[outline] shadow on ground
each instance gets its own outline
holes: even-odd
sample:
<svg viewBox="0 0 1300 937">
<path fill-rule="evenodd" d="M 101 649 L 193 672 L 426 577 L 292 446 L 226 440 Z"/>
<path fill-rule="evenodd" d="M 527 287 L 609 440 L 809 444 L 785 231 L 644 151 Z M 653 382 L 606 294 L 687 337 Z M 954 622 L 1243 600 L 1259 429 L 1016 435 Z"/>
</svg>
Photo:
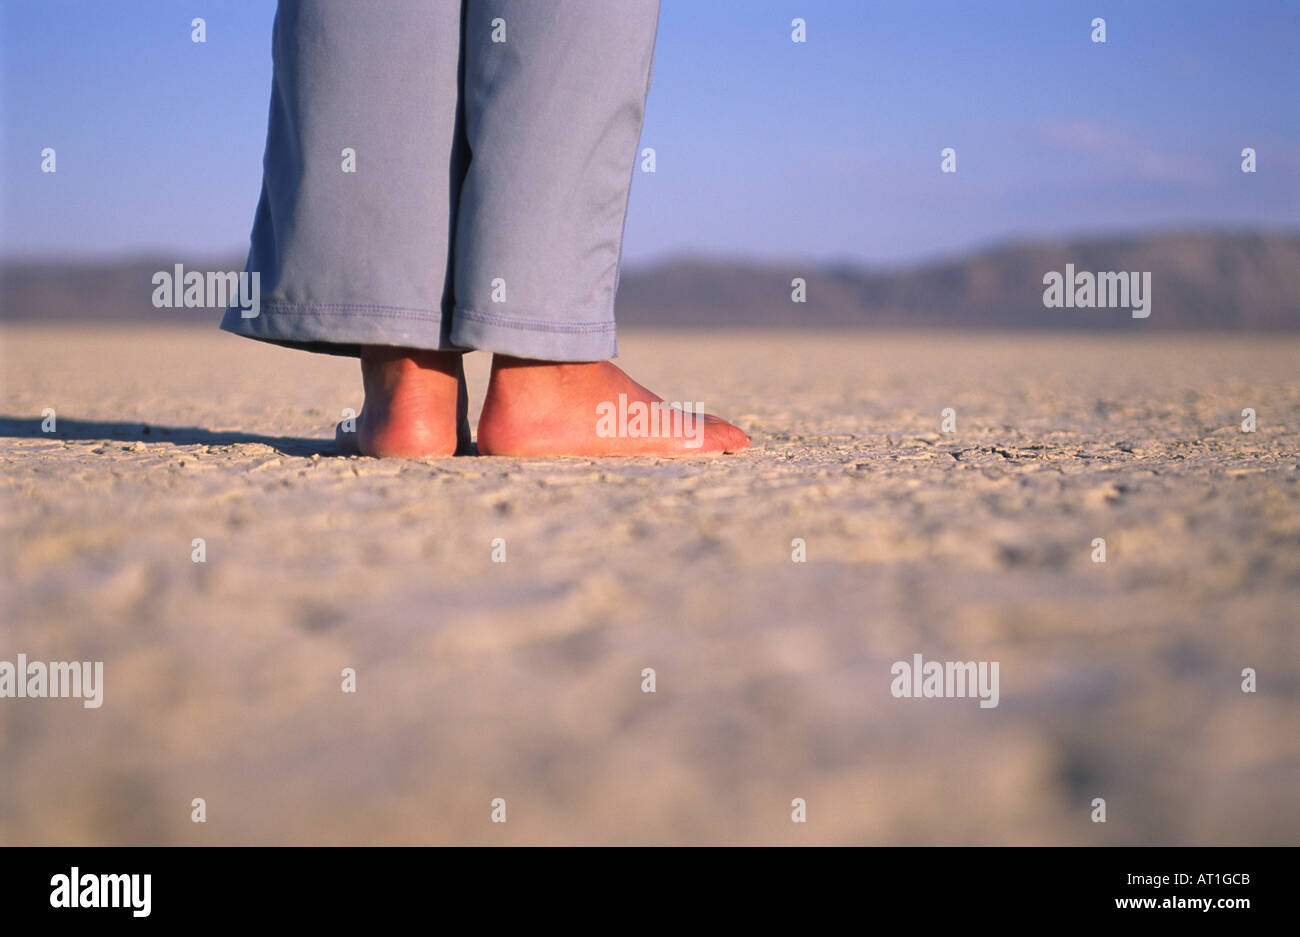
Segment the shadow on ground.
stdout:
<svg viewBox="0 0 1300 937">
<path fill-rule="evenodd" d="M 87 441 L 108 440 L 142 441 L 148 443 L 168 443 L 179 446 L 200 445 L 224 446 L 253 443 L 266 445 L 285 455 L 295 456 L 326 455 L 343 455 L 332 440 L 265 435 L 235 431 L 218 431 L 192 426 L 170 426 L 133 422 L 81 420 L 58 416 L 55 432 L 42 432 L 41 419 L 0 415 L 0 438 L 38 438 Z"/>
</svg>

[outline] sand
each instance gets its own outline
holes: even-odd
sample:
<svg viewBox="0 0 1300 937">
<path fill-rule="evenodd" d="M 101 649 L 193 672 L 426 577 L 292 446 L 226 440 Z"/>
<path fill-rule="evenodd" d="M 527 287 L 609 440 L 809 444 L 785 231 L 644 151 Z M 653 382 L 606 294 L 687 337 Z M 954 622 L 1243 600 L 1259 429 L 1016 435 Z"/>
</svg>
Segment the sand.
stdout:
<svg viewBox="0 0 1300 937">
<path fill-rule="evenodd" d="M 3 627 L 0 658 L 104 661 L 103 707 L 66 699 L 0 699 L 0 840 L 7 844 L 236 843 L 1212 844 L 1300 842 L 1300 337 L 963 334 L 624 333 L 622 365 L 670 399 L 701 400 L 754 435 L 751 454 L 715 460 L 378 460 L 334 456 L 329 437 L 343 407 L 360 408 L 357 363 L 261 345 L 203 328 L 7 327 L 2 331 Z M 982 709 L 974 699 L 895 699 L 890 664 L 918 653 L 935 660 L 999 662 L 1000 705 Z M 488 361 L 470 357 L 475 413 Z M 939 432 L 943 408 L 956 409 L 956 433 Z M 1241 692 L 1244 667 L 1257 670 L 1258 692 Z M 493 798 L 505 798 L 507 823 L 491 823 Z M 1241 432 L 1243 407 L 1257 411 L 1257 432 Z M 57 411 L 57 432 L 39 431 L 44 408 Z M 341 692 L 343 668 L 355 668 L 357 693 Z M 205 799 L 206 823 L 191 822 L 193 798 Z M 806 823 L 791 822 L 793 799 L 806 800 Z M 1094 537 L 1106 539 L 1106 563 L 1092 562 Z M 1092 822 L 1095 797 L 1106 799 L 1107 822 Z M 656 693 L 642 693 L 643 669 L 655 669 Z M 194 537 L 206 541 L 206 563 L 192 562 Z M 791 562 L 794 539 L 806 542 L 806 563 Z M 505 541 L 506 563 L 492 562 L 494 539 Z"/>
</svg>

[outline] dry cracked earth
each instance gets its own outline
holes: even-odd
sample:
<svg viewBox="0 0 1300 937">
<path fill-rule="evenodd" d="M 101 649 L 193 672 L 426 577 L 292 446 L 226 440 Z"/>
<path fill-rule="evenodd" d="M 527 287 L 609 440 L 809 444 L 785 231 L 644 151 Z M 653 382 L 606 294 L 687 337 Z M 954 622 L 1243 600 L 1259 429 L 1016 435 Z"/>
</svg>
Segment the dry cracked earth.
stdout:
<svg viewBox="0 0 1300 937">
<path fill-rule="evenodd" d="M 751 453 L 714 460 L 376 460 L 335 455 L 329 438 L 343 408 L 361 405 L 356 361 L 275 348 L 204 329 L 7 327 L 0 332 L 4 659 L 104 661 L 103 706 L 64 699 L 0 699 L 0 842 L 36 844 L 433 843 L 1243 844 L 1300 842 L 1300 338 L 982 333 L 628 333 L 619 363 L 670 400 L 701 400 L 755 437 Z M 894 698 L 890 665 L 919 653 L 927 660 L 999 662 L 999 701 Z M 471 355 L 471 393 L 481 403 L 487 357 Z M 496 797 L 507 801 L 507 823 L 490 822 Z M 805 799 L 807 822 L 791 823 L 793 799 Z M 342 693 L 344 667 L 356 670 L 356 693 Z M 206 823 L 191 822 L 193 799 L 205 800 Z M 1243 668 L 1256 671 L 1257 692 L 1243 693 Z M 955 411 L 955 433 L 940 432 L 943 409 Z M 1256 411 L 1257 430 L 1242 432 L 1243 408 Z M 1093 822 L 1095 797 L 1106 800 L 1106 823 Z"/>
</svg>

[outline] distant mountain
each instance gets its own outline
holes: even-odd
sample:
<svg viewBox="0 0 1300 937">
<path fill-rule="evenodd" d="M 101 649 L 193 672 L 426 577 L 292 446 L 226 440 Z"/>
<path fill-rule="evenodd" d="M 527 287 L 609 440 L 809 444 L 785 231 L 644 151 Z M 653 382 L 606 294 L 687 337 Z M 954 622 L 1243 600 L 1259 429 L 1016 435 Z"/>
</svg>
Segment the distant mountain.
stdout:
<svg viewBox="0 0 1300 937">
<path fill-rule="evenodd" d="M 245 257 L 235 258 L 134 258 L 105 261 L 42 261 L 38 263 L 7 261 L 0 263 L 0 319 L 34 321 L 134 322 L 163 319 L 194 322 L 219 321 L 222 310 L 155 308 L 151 301 L 155 288 L 151 280 L 158 271 L 173 271 L 176 263 L 181 262 L 186 271 L 238 271 L 243 269 Z"/>
<path fill-rule="evenodd" d="M 875 271 L 847 266 L 819 267 L 809 264 L 751 264 L 717 261 L 681 260 L 623 274 L 616 304 L 621 325 L 844 327 L 1144 328 L 1300 329 L 1300 235 L 1168 234 L 1144 238 L 1010 244 L 958 259 L 908 268 Z M 1063 272 L 1072 263 L 1076 272 L 1151 272 L 1150 316 L 1137 321 L 1128 308 L 1045 308 L 1043 277 L 1050 271 Z M 800 276 L 807 282 L 806 304 L 791 302 L 792 280 Z"/>
<path fill-rule="evenodd" d="M 1300 329 L 1300 234 L 1222 234 L 1188 233 L 1056 242 L 1026 242 L 1001 246 L 960 258 L 904 268 L 874 270 L 854 266 L 683 259 L 623 272 L 617 305 L 619 325 L 643 327 L 974 327 L 1026 329 L 1095 328 L 1278 330 Z M 153 273 L 174 268 L 176 258 L 99 262 L 0 263 L 0 318 L 13 320 L 138 321 L 152 320 L 217 321 L 218 310 L 155 309 L 151 303 Z M 1077 273 L 1132 272 L 1151 273 L 1150 317 L 1136 321 L 1128 308 L 1045 308 L 1043 277 L 1050 271 L 1064 274 L 1069 263 Z M 244 259 L 202 260 L 183 259 L 186 270 L 240 270 Z M 806 281 L 806 303 L 791 302 L 793 279 Z"/>
</svg>

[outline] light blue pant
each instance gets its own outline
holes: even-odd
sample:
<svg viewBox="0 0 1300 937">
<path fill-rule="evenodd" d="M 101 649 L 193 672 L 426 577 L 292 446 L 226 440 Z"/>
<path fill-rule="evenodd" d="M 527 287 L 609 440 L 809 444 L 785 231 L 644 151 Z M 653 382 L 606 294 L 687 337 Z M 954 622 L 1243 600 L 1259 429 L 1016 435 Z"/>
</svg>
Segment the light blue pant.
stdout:
<svg viewBox="0 0 1300 937">
<path fill-rule="evenodd" d="M 274 76 L 262 190 L 246 269 L 260 273 L 261 304 L 258 316 L 244 319 L 239 308 L 227 309 L 221 328 L 241 335 L 320 352 L 355 355 L 366 343 L 432 349 L 477 349 L 562 362 L 600 360 L 616 355 L 614 307 L 627 203 L 652 67 L 659 0 L 280 0 L 273 35 Z"/>
</svg>

